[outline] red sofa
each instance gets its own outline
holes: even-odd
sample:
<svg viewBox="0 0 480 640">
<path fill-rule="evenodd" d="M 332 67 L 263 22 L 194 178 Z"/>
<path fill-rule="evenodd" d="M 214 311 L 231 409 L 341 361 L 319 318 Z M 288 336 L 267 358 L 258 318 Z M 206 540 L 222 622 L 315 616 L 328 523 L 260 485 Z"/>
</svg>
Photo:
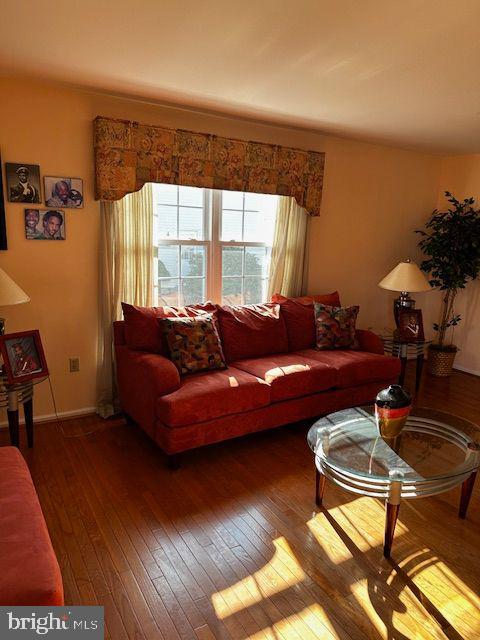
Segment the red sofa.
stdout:
<svg viewBox="0 0 480 640">
<path fill-rule="evenodd" d="M 63 584 L 61 574 L 34 486 L 26 463 L 17 447 L 0 447 L 0 605 L 5 606 L 60 606 L 64 604 Z"/>
<path fill-rule="evenodd" d="M 138 423 L 169 456 L 194 448 L 246 434 L 314 417 L 347 407 L 371 402 L 380 389 L 398 380 L 400 366 L 399 359 L 385 356 L 381 339 L 370 331 L 357 330 L 358 348 L 350 350 L 319 351 L 315 349 L 315 332 L 312 298 L 289 299 L 277 296 L 272 303 L 239 307 L 220 307 L 211 303 L 178 309 L 169 307 L 143 308 L 123 304 L 125 320 L 113 323 L 118 385 L 122 409 L 134 422 Z M 168 357 L 158 321 L 158 317 L 196 315 L 206 312 L 215 312 L 228 368 L 181 377 L 177 369 Z M 330 303 L 339 303 L 337 293 L 335 299 L 327 298 Z"/>
</svg>

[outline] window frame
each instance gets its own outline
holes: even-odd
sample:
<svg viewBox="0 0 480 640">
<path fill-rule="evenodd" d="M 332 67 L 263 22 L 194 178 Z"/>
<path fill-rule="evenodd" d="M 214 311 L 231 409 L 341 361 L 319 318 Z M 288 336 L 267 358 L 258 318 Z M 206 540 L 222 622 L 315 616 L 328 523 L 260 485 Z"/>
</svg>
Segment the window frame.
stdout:
<svg viewBox="0 0 480 640">
<path fill-rule="evenodd" d="M 272 248 L 271 244 L 266 242 L 235 240 L 221 240 L 222 210 L 222 191 L 208 188 L 202 188 L 203 194 L 203 209 L 204 213 L 203 228 L 203 240 L 189 239 L 162 239 L 158 237 L 154 238 L 154 272 L 153 291 L 156 304 L 163 304 L 159 299 L 159 284 L 162 279 L 176 279 L 174 278 L 158 278 L 158 270 L 159 250 L 160 246 L 205 246 L 205 257 L 205 300 L 210 300 L 219 304 L 230 304 L 222 300 L 222 284 L 223 280 L 222 269 L 222 255 L 224 247 L 237 247 L 244 248 L 253 247 Z M 182 277 L 180 271 L 177 278 L 179 282 L 178 296 L 182 296 Z M 244 289 L 245 273 L 240 276 L 226 276 L 230 278 L 242 277 L 242 296 L 244 301 Z M 179 204 L 177 198 L 177 230 L 178 228 Z M 244 211 L 243 209 L 242 230 L 242 236 L 244 233 Z M 266 277 L 258 279 L 268 281 L 268 268 Z M 195 276 L 191 279 L 202 278 L 202 276 Z M 158 216 L 157 210 L 153 216 Z"/>
</svg>

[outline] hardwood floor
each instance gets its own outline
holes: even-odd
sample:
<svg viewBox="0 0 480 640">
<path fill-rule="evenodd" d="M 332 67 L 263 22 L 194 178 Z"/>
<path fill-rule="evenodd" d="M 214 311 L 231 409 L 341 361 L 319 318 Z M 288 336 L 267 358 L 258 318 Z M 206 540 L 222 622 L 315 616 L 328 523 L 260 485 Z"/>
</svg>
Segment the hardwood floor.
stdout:
<svg viewBox="0 0 480 640">
<path fill-rule="evenodd" d="M 128 638 L 177 640 L 248 639 L 262 640 L 347 639 L 480 638 L 480 481 L 475 488 L 466 521 L 457 518 L 459 489 L 435 498 L 402 503 L 391 560 L 382 558 L 384 507 L 381 501 L 350 495 L 327 482 L 323 509 L 314 508 L 315 475 L 312 458 L 305 441 L 306 425 L 286 427 L 187 453 L 178 472 L 168 471 L 162 452 L 137 427 L 127 426 L 122 419 L 106 421 L 93 417 L 37 426 L 35 449 L 21 449 L 28 460 L 63 574 L 67 604 L 103 604 L 108 637 L 117 640 Z M 437 407 L 480 422 L 480 379 L 457 372 L 449 381 L 425 377 L 417 404 Z"/>
</svg>

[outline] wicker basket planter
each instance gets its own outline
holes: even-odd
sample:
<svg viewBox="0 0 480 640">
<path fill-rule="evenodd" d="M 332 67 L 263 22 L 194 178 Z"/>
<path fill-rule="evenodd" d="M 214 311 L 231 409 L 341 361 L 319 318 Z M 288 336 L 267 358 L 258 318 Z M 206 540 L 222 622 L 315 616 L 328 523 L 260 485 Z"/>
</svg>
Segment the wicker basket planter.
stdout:
<svg viewBox="0 0 480 640">
<path fill-rule="evenodd" d="M 447 377 L 452 375 L 453 366 L 455 358 L 457 352 L 457 348 L 453 346 L 447 349 L 439 349 L 437 345 L 430 345 L 428 352 L 428 370 L 429 374 L 439 377 Z"/>
</svg>

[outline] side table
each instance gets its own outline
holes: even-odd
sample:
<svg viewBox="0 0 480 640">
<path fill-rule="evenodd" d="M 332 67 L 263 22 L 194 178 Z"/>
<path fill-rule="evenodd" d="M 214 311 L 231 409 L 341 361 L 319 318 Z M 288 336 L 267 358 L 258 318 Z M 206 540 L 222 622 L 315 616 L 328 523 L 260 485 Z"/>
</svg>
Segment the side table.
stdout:
<svg viewBox="0 0 480 640">
<path fill-rule="evenodd" d="M 38 378 L 24 383 L 8 384 L 6 375 L 0 372 L 0 408 L 7 408 L 7 412 L 11 445 L 19 447 L 19 404 L 23 404 L 27 439 L 27 443 L 29 448 L 33 447 L 33 386 L 47 378 Z"/>
<path fill-rule="evenodd" d="M 420 387 L 421 378 L 422 374 L 426 347 L 432 341 L 426 340 L 412 342 L 408 342 L 400 340 L 391 335 L 381 335 L 383 341 L 385 352 L 395 357 L 400 358 L 401 364 L 401 370 L 399 384 L 403 386 L 405 378 L 407 360 L 409 356 L 414 356 L 416 360 L 415 392 L 417 393 Z"/>
</svg>

